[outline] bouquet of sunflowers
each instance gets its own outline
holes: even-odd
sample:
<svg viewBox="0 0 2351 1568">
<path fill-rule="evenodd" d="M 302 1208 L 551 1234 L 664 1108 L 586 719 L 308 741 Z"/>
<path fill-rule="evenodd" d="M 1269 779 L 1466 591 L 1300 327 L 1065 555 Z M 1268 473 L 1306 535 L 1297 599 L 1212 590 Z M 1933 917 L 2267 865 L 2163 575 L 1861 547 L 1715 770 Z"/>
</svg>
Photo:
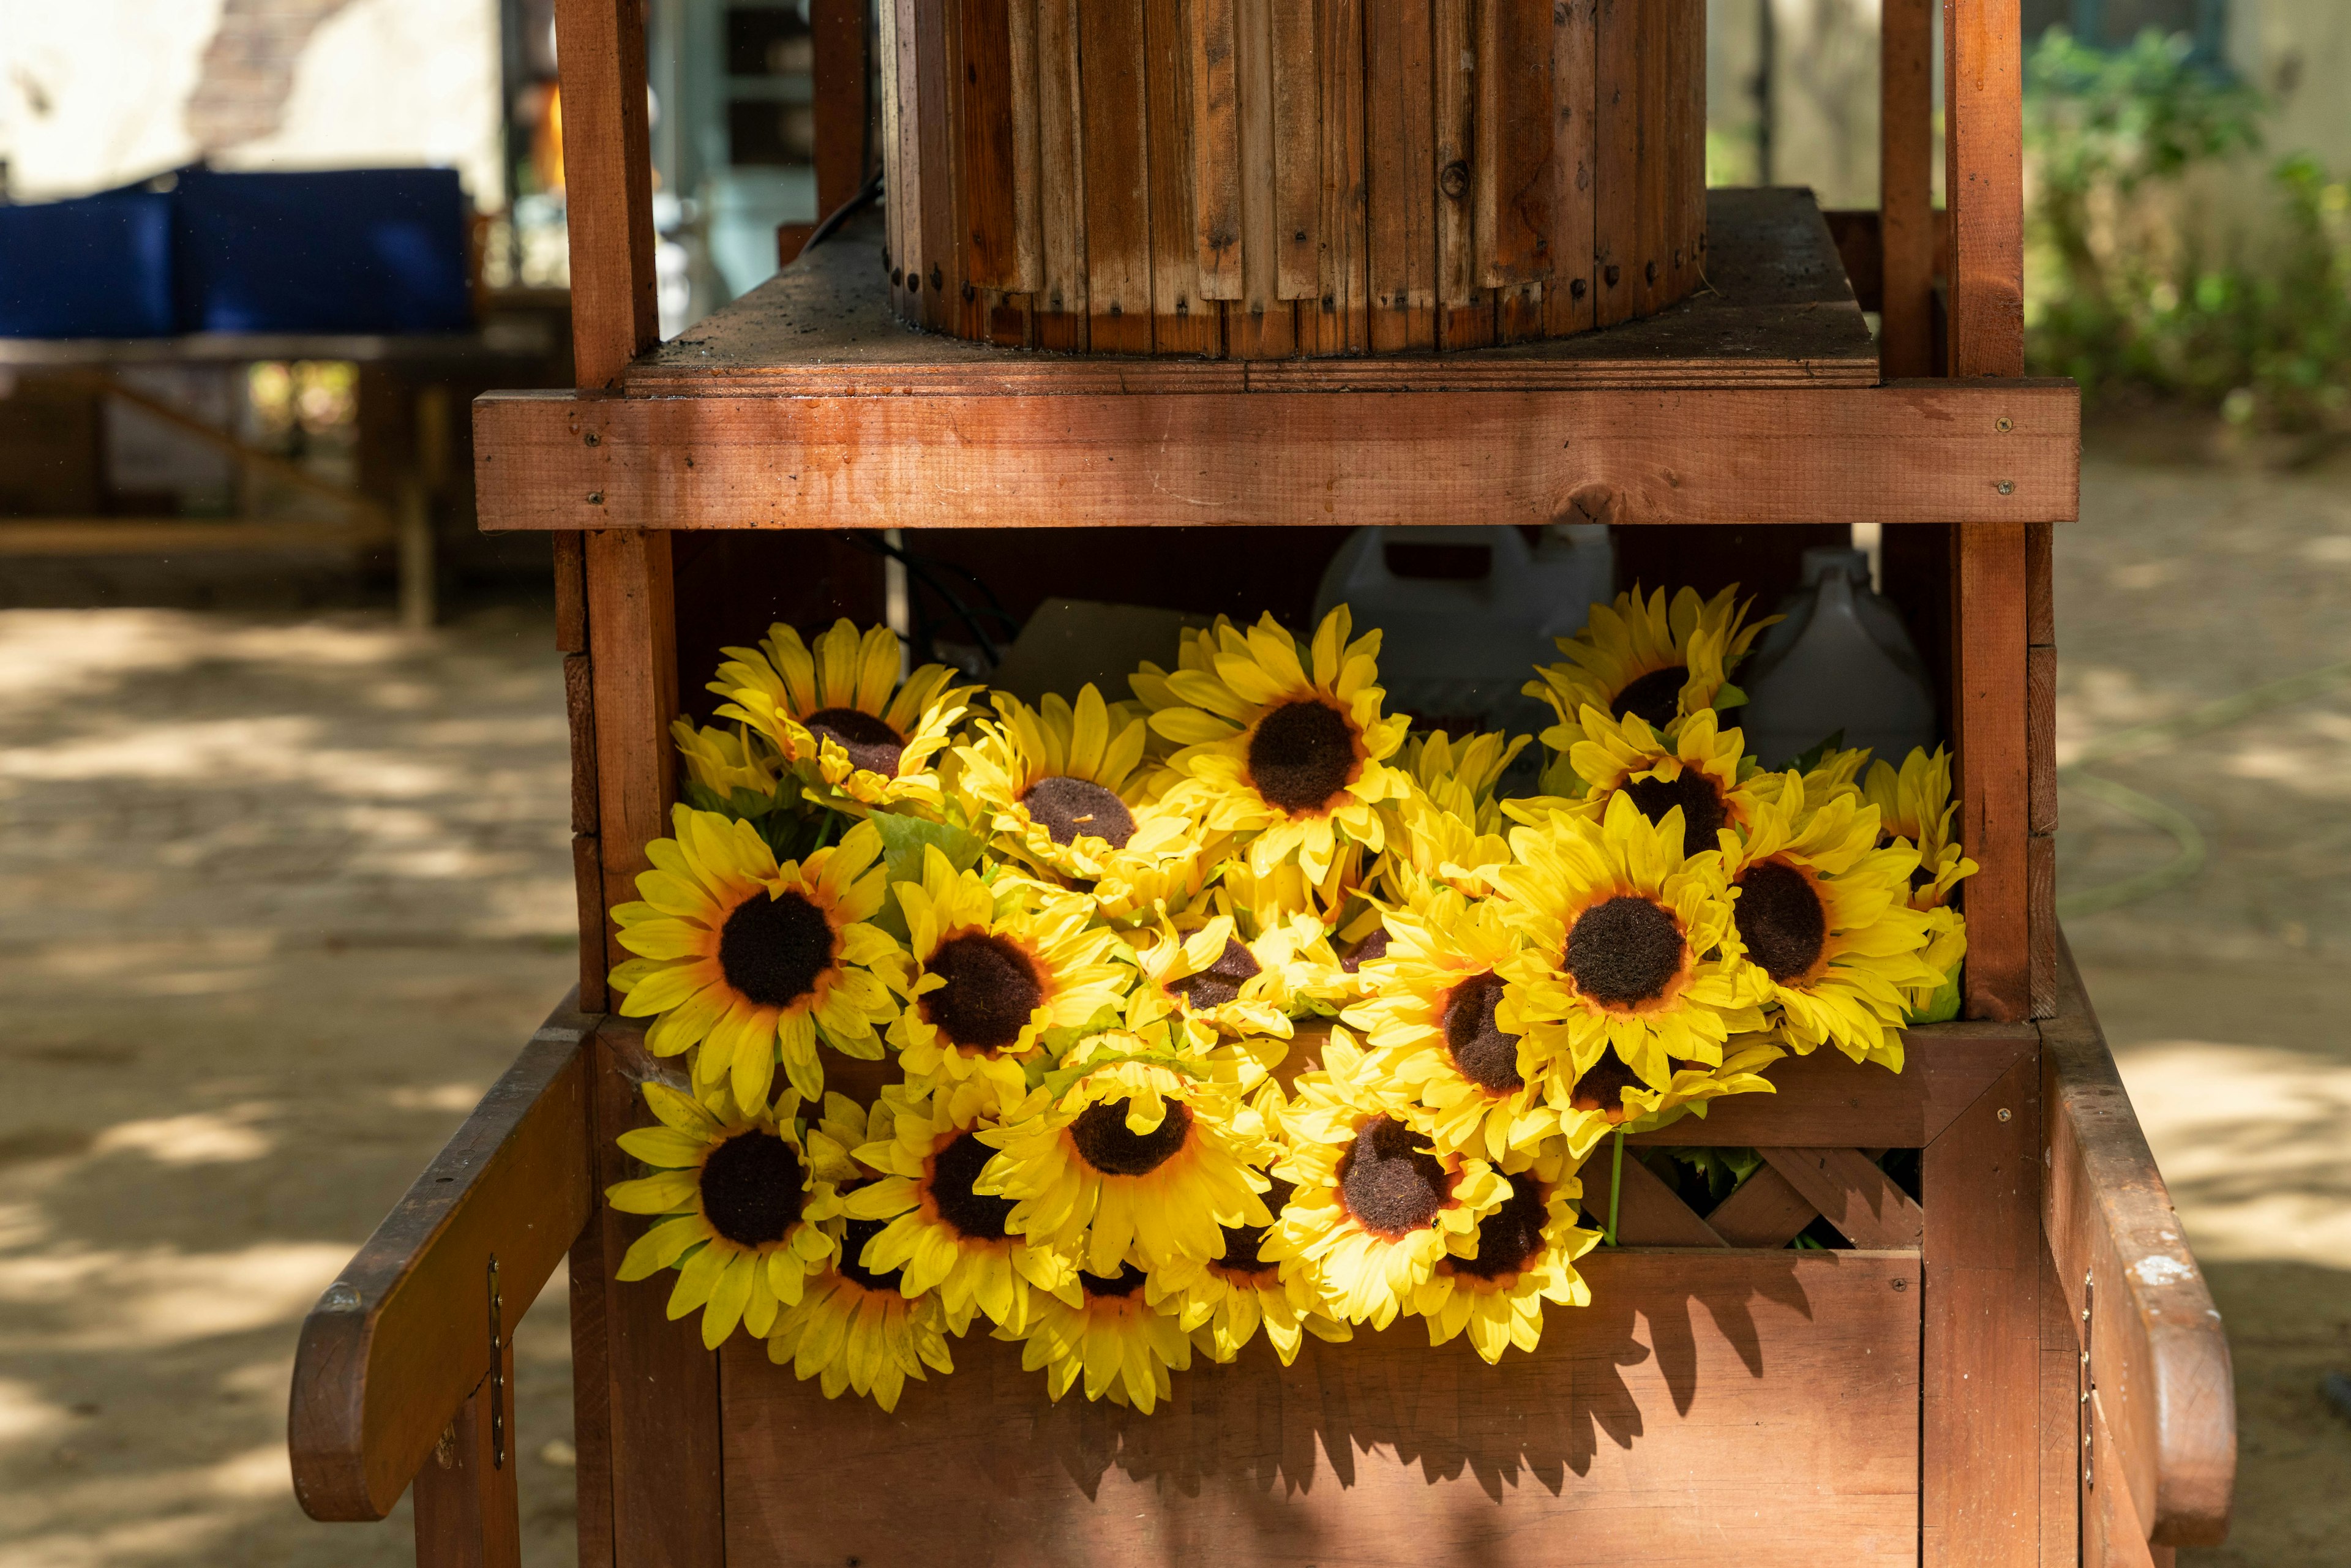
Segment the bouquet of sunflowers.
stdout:
<svg viewBox="0 0 2351 1568">
<path fill-rule="evenodd" d="M 1604 1238 L 1583 1210 L 1579 1166 L 1609 1134 L 1659 1126 L 1725 1095 L 1771 1091 L 1771 1064 L 1824 1046 L 1899 1071 L 1904 1022 L 1951 1013 L 1964 942 L 1948 758 L 1916 752 L 1898 767 L 1826 747 L 1782 772 L 1759 769 L 1723 716 L 1743 699 L 1727 677 L 1759 630 L 1729 591 L 1708 601 L 1687 590 L 1604 604 L 1526 689 L 1553 709 L 1539 795 L 1502 800 L 1498 786 L 1528 738 L 1420 734 L 1383 706 L 1376 631 L 1356 638 L 1343 607 L 1302 641 L 1271 620 L 1186 632 L 1176 666 L 1135 671 L 1129 703 L 1087 688 L 1034 707 L 927 665 L 904 674 L 895 635 L 841 622 L 809 644 L 783 625 L 718 668 L 721 728 L 677 724 L 686 797 L 617 918 L 630 958 L 611 977 L 656 1056 L 684 1058 L 685 1073 L 643 1090 L 656 1123 L 619 1139 L 652 1173 L 610 1189 L 615 1207 L 659 1218 L 625 1255 L 622 1281 L 675 1270 L 669 1315 L 695 1312 L 713 1348 L 740 1327 L 834 1397 L 846 1388 L 893 1409 L 907 1381 L 952 1371 L 951 1342 L 981 1323 L 1047 1385 L 1151 1410 L 1196 1355 L 1228 1363 L 1260 1334 L 1286 1364 L 1304 1343 L 1417 1315 L 1437 1344 L 1464 1334 L 1486 1361 L 1538 1344 L 1545 1304 L 1589 1301 L 1575 1262 Z"/>
</svg>

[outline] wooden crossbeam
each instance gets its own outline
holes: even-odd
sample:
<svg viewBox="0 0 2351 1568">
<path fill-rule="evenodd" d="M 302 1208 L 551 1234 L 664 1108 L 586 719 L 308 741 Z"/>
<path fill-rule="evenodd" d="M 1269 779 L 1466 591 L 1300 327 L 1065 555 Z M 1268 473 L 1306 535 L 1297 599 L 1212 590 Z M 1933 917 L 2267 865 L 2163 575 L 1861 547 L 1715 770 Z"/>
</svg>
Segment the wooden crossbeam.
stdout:
<svg viewBox="0 0 2351 1568">
<path fill-rule="evenodd" d="M 1817 1217 L 1819 1210 L 1775 1167 L 1766 1163 L 1756 1170 L 1705 1218 L 1705 1222 L 1731 1247 L 1769 1249 L 1785 1247 Z"/>
<path fill-rule="evenodd" d="M 1920 1245 L 1924 1235 L 1924 1212 L 1863 1152 L 1854 1149 L 1796 1149 L 1764 1147 L 1758 1150 L 1762 1158 L 1857 1248 L 1885 1249 L 1914 1248 Z"/>
</svg>

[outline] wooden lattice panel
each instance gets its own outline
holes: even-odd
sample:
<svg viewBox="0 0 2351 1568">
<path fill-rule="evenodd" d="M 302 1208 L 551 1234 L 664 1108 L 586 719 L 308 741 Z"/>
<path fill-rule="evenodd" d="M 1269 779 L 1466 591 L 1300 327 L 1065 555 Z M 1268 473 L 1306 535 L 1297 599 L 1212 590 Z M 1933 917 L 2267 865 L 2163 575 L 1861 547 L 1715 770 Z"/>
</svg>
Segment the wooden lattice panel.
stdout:
<svg viewBox="0 0 2351 1568">
<path fill-rule="evenodd" d="M 1274 358 L 1464 348 L 1571 335 L 1655 312 L 1700 286 L 1706 246 L 1704 3 L 1685 0 L 883 0 L 882 64 L 892 307 L 904 320 L 967 339 L 1080 352 Z"/>
</svg>

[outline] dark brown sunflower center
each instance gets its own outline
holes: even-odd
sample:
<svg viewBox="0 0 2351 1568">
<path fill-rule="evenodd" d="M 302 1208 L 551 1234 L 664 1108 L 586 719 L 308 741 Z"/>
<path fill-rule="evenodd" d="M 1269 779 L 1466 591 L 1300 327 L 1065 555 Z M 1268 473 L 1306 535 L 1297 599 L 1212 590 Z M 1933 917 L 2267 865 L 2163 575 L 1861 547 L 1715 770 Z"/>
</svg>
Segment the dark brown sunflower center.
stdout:
<svg viewBox="0 0 2351 1568">
<path fill-rule="evenodd" d="M 1379 961 L 1386 956 L 1390 944 L 1390 934 L 1383 926 L 1375 929 L 1340 960 L 1343 971 L 1350 974 L 1358 973 L 1364 965 Z"/>
<path fill-rule="evenodd" d="M 1509 1176 L 1512 1191 L 1501 1207 L 1479 1222 L 1476 1257 L 1469 1259 L 1451 1259 L 1448 1264 L 1456 1273 L 1471 1275 L 1489 1281 L 1520 1272 L 1541 1255 L 1546 1244 L 1541 1231 L 1547 1216 L 1544 1189 L 1532 1176 L 1521 1174 Z"/>
<path fill-rule="evenodd" d="M 836 1267 L 839 1273 L 867 1290 L 881 1292 L 899 1291 L 903 1270 L 895 1268 L 882 1273 L 866 1268 L 861 1260 L 864 1247 L 885 1228 L 887 1221 L 853 1218 L 846 1221 Z"/>
<path fill-rule="evenodd" d="M 1167 990 L 1180 996 L 1194 1009 L 1207 1009 L 1230 1003 L 1237 999 L 1242 984 L 1260 973 L 1260 966 L 1244 946 L 1229 936 L 1217 960 L 1206 970 L 1168 982 Z"/>
<path fill-rule="evenodd" d="M 1453 1181 L 1426 1139 L 1393 1118 L 1382 1114 L 1364 1124 L 1339 1165 L 1340 1192 L 1349 1212 L 1369 1229 L 1398 1237 L 1430 1225 L 1448 1197 Z"/>
<path fill-rule="evenodd" d="M 1784 984 L 1810 970 L 1821 955 L 1826 937 L 1825 912 L 1817 893 L 1805 874 L 1778 861 L 1767 861 L 1749 868 L 1738 880 L 1740 894 L 1733 908 L 1737 927 L 1752 960 L 1765 969 L 1775 982 Z"/>
<path fill-rule="evenodd" d="M 1056 775 L 1038 779 L 1020 799 L 1034 821 L 1045 828 L 1050 838 L 1057 844 L 1067 845 L 1081 835 L 1105 840 L 1114 848 L 1124 848 L 1133 836 L 1136 825 L 1127 806 L 1113 791 L 1091 781 Z"/>
<path fill-rule="evenodd" d="M 700 1174 L 700 1193 L 704 1216 L 721 1237 L 745 1247 L 756 1247 L 781 1240 L 801 1214 L 805 1200 L 805 1168 L 797 1151 L 782 1138 L 771 1133 L 747 1130 L 726 1140 L 709 1152 Z"/>
<path fill-rule="evenodd" d="M 1250 781 L 1266 802 L 1287 813 L 1301 814 L 1324 810 L 1348 783 L 1355 767 L 1354 733 L 1347 719 L 1334 708 L 1319 700 L 1299 700 L 1278 706 L 1260 719 L 1247 748 Z"/>
<path fill-rule="evenodd" d="M 1604 1112 L 1611 1124 L 1625 1120 L 1628 1113 L 1623 1099 L 1623 1090 L 1643 1086 L 1643 1080 L 1611 1050 L 1606 1050 L 1595 1064 L 1577 1078 L 1571 1091 L 1571 1104 L 1575 1111 Z"/>
<path fill-rule="evenodd" d="M 977 1240 L 999 1240 L 1008 1237 L 1008 1223 L 1015 1205 L 1013 1200 L 974 1191 L 975 1184 L 997 1151 L 968 1131 L 933 1155 L 930 1188 L 933 1202 L 941 1218 L 964 1238 Z"/>
<path fill-rule="evenodd" d="M 1132 1177 L 1146 1175 L 1174 1156 L 1184 1145 L 1193 1119 L 1187 1107 L 1174 1102 L 1165 1102 L 1165 1116 L 1157 1127 L 1146 1133 L 1135 1134 L 1126 1124 L 1129 1102 L 1123 1099 L 1092 1103 L 1071 1125 L 1070 1135 L 1081 1157 L 1099 1173 Z"/>
<path fill-rule="evenodd" d="M 1034 965 L 1025 952 L 1005 938 L 983 932 L 967 932 L 944 941 L 929 963 L 928 970 L 946 983 L 921 997 L 925 1019 L 956 1046 L 969 1051 L 998 1051 L 1016 1043 L 1045 994 Z"/>
<path fill-rule="evenodd" d="M 803 721 L 805 727 L 820 738 L 830 738 L 841 747 L 856 768 L 891 778 L 897 776 L 904 747 L 904 739 L 883 719 L 855 708 L 830 707 L 812 713 Z"/>
<path fill-rule="evenodd" d="M 1225 1248 L 1217 1266 L 1229 1273 L 1252 1274 L 1275 1267 L 1262 1259 L 1259 1253 L 1272 1226 L 1220 1227 Z M 1278 1177 L 1271 1177 L 1271 1188 L 1262 1196 L 1268 1210 L 1278 1218 L 1294 1190 L 1293 1184 Z"/>
<path fill-rule="evenodd" d="M 1123 1264 L 1120 1273 L 1114 1277 L 1102 1276 L 1081 1270 L 1080 1282 L 1086 1295 L 1092 1298 L 1126 1299 L 1134 1296 L 1145 1281 L 1145 1273 L 1133 1263 Z"/>
<path fill-rule="evenodd" d="M 1442 1019 L 1446 1040 L 1454 1062 L 1464 1076 L 1496 1095 L 1509 1094 L 1524 1088 L 1524 1082 L 1518 1069 L 1519 1036 L 1501 1031 L 1496 1021 L 1496 1009 L 1504 992 L 1504 981 L 1490 971 L 1460 982 L 1451 989 Z"/>
<path fill-rule="evenodd" d="M 772 899 L 757 893 L 731 912 L 720 932 L 719 964 L 729 986 L 755 1005 L 782 1008 L 810 993 L 832 959 L 833 933 L 822 912 L 798 892 L 789 891 Z"/>
<path fill-rule="evenodd" d="M 1684 940 L 1673 918 L 1654 902 L 1638 896 L 1618 895 L 1589 908 L 1578 917 L 1567 938 L 1563 966 L 1582 994 L 1605 1005 L 1628 1006 L 1659 998 L 1681 966 Z"/>
<path fill-rule="evenodd" d="M 1709 777 L 1687 767 L 1675 779 L 1645 779 L 1627 783 L 1623 789 L 1651 824 L 1661 823 L 1671 810 L 1678 806 L 1683 811 L 1683 853 L 1695 854 L 1716 847 L 1716 832 L 1725 824 L 1726 815 L 1719 788 Z"/>
<path fill-rule="evenodd" d="M 1677 716 L 1680 693 L 1689 678 L 1687 665 L 1676 664 L 1647 673 L 1633 681 L 1618 693 L 1612 706 L 1613 716 L 1621 719 L 1628 714 L 1639 716 L 1655 728 L 1662 728 Z"/>
</svg>

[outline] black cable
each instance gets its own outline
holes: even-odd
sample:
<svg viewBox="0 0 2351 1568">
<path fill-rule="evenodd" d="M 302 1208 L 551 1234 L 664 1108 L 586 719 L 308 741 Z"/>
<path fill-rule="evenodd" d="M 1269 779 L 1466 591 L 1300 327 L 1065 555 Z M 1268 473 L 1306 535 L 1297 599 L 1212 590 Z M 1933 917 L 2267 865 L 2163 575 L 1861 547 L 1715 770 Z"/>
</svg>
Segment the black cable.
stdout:
<svg viewBox="0 0 2351 1568">
<path fill-rule="evenodd" d="M 831 235 L 848 218 L 875 199 L 883 188 L 883 171 L 876 166 L 855 193 L 817 225 L 800 247 L 802 255 Z"/>
<path fill-rule="evenodd" d="M 983 617 L 992 616 L 1017 633 L 1020 621 L 1004 609 L 984 580 L 961 565 L 907 550 L 872 532 L 846 530 L 842 537 L 855 547 L 894 559 L 906 568 L 911 580 L 937 597 L 977 643 L 991 670 L 1001 664 L 1002 654 L 980 622 Z M 968 604 L 937 578 L 933 567 L 948 567 L 961 573 L 994 603 L 980 608 Z M 918 619 L 917 635 L 914 638 L 918 654 L 927 662 L 936 659 L 936 651 L 927 630 L 929 616 L 919 596 L 914 598 L 912 606 Z"/>
</svg>

